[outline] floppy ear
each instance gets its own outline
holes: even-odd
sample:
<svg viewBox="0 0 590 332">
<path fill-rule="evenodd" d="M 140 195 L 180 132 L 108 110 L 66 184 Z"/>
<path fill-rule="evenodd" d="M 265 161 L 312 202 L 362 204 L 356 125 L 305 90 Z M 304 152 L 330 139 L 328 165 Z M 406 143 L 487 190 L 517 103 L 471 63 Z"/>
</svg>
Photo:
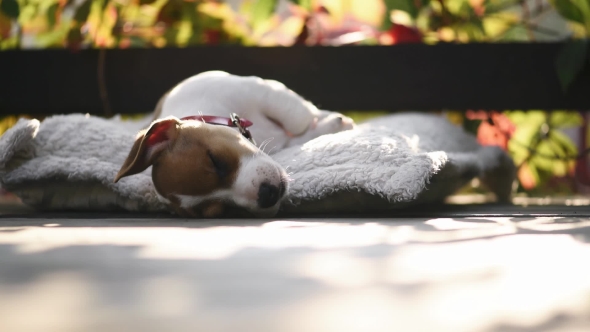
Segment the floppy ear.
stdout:
<svg viewBox="0 0 590 332">
<path fill-rule="evenodd" d="M 142 131 L 138 134 L 135 142 L 128 156 L 114 180 L 115 184 L 123 177 L 133 175 L 143 171 L 155 162 L 155 161 L 164 150 L 173 144 L 178 134 L 177 124 L 181 121 L 174 117 L 169 117 L 153 122 L 147 130 Z"/>
</svg>

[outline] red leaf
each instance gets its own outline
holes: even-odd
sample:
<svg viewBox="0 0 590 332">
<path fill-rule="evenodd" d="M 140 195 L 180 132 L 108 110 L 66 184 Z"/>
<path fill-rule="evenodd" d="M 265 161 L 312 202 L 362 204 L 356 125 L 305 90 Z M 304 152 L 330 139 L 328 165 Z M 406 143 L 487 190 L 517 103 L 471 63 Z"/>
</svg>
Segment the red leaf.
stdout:
<svg viewBox="0 0 590 332">
<path fill-rule="evenodd" d="M 505 150 L 507 149 L 509 139 L 505 133 L 500 130 L 497 126 L 492 125 L 486 121 L 483 121 L 478 128 L 477 138 L 479 143 L 483 145 L 487 145 L 498 146 Z"/>
<path fill-rule="evenodd" d="M 508 117 L 504 114 L 497 112 L 491 112 L 491 118 L 495 126 L 502 132 L 506 135 L 508 139 L 513 135 L 516 129 L 516 127 Z"/>
<path fill-rule="evenodd" d="M 585 185 L 590 185 L 590 174 L 588 168 L 588 163 L 585 159 L 579 160 L 576 162 L 575 173 L 577 181 Z"/>
<path fill-rule="evenodd" d="M 532 172 L 528 163 L 523 163 L 520 167 L 518 171 L 518 178 L 522 186 L 525 190 L 529 190 L 535 188 L 537 184 L 537 182 L 536 178 Z"/>
<path fill-rule="evenodd" d="M 10 18 L 4 15 L 0 12 L 0 38 L 2 39 L 6 39 L 10 37 L 12 23 Z"/>
<path fill-rule="evenodd" d="M 119 43 L 119 48 L 124 49 L 129 48 L 131 44 L 131 42 L 130 38 L 123 38 Z"/>
<path fill-rule="evenodd" d="M 469 2 L 473 10 L 476 14 L 476 15 L 480 17 L 484 15 L 485 11 L 484 0 L 469 0 Z"/>
<path fill-rule="evenodd" d="M 305 45 L 310 33 L 309 34 L 309 29 L 308 25 L 310 21 L 310 16 L 306 17 L 301 31 L 294 41 L 294 45 Z"/>
<path fill-rule="evenodd" d="M 326 7 L 322 5 L 319 5 L 314 11 L 317 13 L 330 15 L 330 13 Z"/>
<path fill-rule="evenodd" d="M 480 120 L 482 121 L 478 128 L 477 138 L 480 144 L 485 145 L 491 145 L 500 146 L 502 149 L 507 150 L 508 142 L 516 130 L 515 126 L 506 115 L 496 111 L 489 112 L 468 110 L 466 113 L 466 118 L 470 120 Z"/>
<path fill-rule="evenodd" d="M 418 29 L 411 27 L 399 24 L 393 23 L 391 27 L 385 34 L 389 34 L 392 39 L 392 44 L 411 43 L 423 43 L 423 37 L 421 33 Z"/>
<path fill-rule="evenodd" d="M 205 43 L 211 45 L 215 45 L 219 44 L 221 37 L 221 33 L 219 30 L 207 29 L 204 32 L 204 37 Z"/>
<path fill-rule="evenodd" d="M 467 110 L 465 116 L 466 114 L 466 118 L 470 120 L 488 120 L 489 117 L 487 112 L 485 111 L 480 111 L 482 110 L 477 111 L 471 110 Z"/>
</svg>

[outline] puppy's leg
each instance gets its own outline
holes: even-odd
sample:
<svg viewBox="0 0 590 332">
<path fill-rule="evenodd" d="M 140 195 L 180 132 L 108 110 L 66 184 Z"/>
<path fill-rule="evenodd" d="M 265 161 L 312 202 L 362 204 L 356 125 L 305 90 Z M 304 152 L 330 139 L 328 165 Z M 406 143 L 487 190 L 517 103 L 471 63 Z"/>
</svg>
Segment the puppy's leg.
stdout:
<svg viewBox="0 0 590 332">
<path fill-rule="evenodd" d="M 217 201 L 207 203 L 202 207 L 201 212 L 202 217 L 207 218 L 213 218 L 218 217 L 222 215 L 224 211 L 224 207 L 222 203 Z"/>
<path fill-rule="evenodd" d="M 347 130 L 353 129 L 355 126 L 354 121 L 350 118 L 339 113 L 322 110 L 318 118 L 306 132 L 299 136 L 291 137 L 286 147 L 301 145 L 311 140 L 323 135 L 336 133 Z"/>
<path fill-rule="evenodd" d="M 259 79 L 251 82 L 255 84 L 251 88 L 259 95 L 260 111 L 268 118 L 279 124 L 289 135 L 299 135 L 305 132 L 310 126 L 319 114 L 319 110 L 310 102 L 306 100 L 296 93 L 288 88 L 280 82 L 272 80 L 263 80 Z"/>
</svg>

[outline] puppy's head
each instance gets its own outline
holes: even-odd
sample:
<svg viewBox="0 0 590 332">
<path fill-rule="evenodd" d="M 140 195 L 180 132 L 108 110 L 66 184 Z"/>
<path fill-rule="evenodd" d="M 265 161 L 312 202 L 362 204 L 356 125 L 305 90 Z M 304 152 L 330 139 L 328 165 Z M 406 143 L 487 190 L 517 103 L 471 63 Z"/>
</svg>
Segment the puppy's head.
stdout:
<svg viewBox="0 0 590 332">
<path fill-rule="evenodd" d="M 129 155 L 115 178 L 115 182 L 124 177 L 139 173 L 152 165 L 152 180 L 157 191 L 180 215 L 189 216 L 212 217 L 221 215 L 226 209 L 235 207 L 242 208 L 257 216 L 272 216 L 277 212 L 281 201 L 288 189 L 287 175 L 283 168 L 247 140 L 237 131 L 227 127 L 208 124 L 193 120 L 181 121 L 173 116 L 153 122 L 149 128 L 139 133 Z"/>
</svg>

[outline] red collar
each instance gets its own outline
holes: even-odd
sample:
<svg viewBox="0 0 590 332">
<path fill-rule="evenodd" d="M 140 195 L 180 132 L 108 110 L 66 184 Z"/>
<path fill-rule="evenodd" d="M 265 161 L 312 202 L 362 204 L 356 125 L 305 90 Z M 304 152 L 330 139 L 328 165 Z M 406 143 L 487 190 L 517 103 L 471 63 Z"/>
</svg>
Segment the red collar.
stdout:
<svg viewBox="0 0 590 332">
<path fill-rule="evenodd" d="M 202 121 L 209 124 L 222 125 L 232 127 L 238 127 L 231 118 L 215 116 L 200 115 L 198 116 L 189 116 L 181 118 L 181 120 L 193 120 Z M 251 121 L 244 119 L 239 118 L 239 122 L 242 128 L 246 128 L 252 126 L 253 124 Z"/>
<path fill-rule="evenodd" d="M 181 120 L 195 120 L 204 122 L 210 124 L 218 125 L 222 125 L 230 127 L 237 127 L 240 131 L 240 133 L 254 144 L 256 145 L 251 135 L 251 134 L 247 128 L 254 124 L 250 121 L 245 119 L 241 119 L 237 114 L 231 113 L 229 118 L 227 117 L 211 116 L 203 115 L 193 116 L 189 116 L 181 118 Z"/>
</svg>

